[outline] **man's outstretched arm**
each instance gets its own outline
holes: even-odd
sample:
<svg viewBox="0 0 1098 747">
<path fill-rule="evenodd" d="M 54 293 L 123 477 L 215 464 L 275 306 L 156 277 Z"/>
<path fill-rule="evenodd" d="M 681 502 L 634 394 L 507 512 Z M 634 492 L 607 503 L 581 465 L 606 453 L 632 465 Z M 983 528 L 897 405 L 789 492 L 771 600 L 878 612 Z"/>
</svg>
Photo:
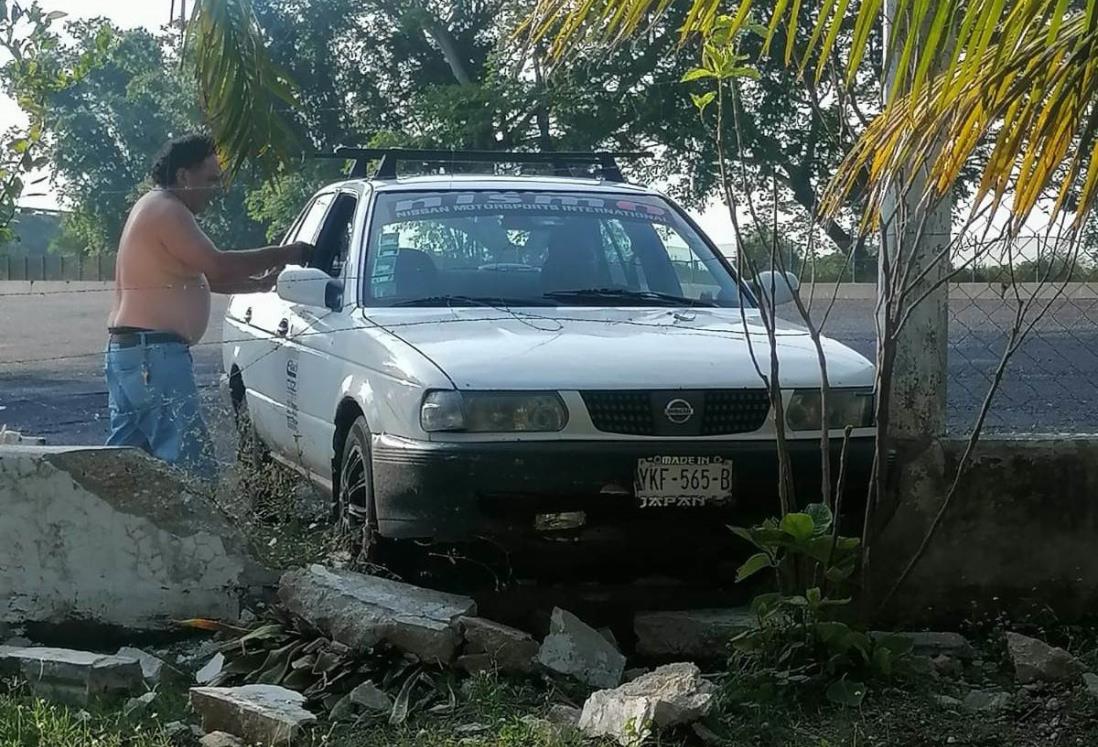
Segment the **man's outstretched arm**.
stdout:
<svg viewBox="0 0 1098 747">
<path fill-rule="evenodd" d="M 202 230 L 189 210 L 181 205 L 166 206 L 162 222 L 161 240 L 168 252 L 186 266 L 205 275 L 212 289 L 218 292 L 243 292 L 239 291 L 226 291 L 221 289 L 243 287 L 256 289 L 254 277 L 289 264 L 306 264 L 312 253 L 312 246 L 303 242 L 250 250 L 220 251 Z"/>
</svg>

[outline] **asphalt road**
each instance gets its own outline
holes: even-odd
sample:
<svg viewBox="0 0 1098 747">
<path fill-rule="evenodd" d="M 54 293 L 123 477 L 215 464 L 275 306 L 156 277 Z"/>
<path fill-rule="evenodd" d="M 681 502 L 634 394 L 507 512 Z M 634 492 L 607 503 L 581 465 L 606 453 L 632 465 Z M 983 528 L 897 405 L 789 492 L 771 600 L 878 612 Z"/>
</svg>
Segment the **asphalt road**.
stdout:
<svg viewBox="0 0 1098 747">
<path fill-rule="evenodd" d="M 0 284 L 0 425 L 48 439 L 49 443 L 101 444 L 107 435 L 106 396 L 102 375 L 102 350 L 105 343 L 105 322 L 112 294 L 101 287 L 71 288 L 60 294 L 54 288 L 27 295 L 25 286 Z M 1009 434 L 1098 431 L 1098 300 L 1057 300 L 1014 357 L 986 425 L 990 430 Z M 1013 316 L 1012 308 L 998 299 L 974 301 L 962 299 L 951 302 L 949 413 L 951 430 L 962 433 L 970 429 L 1004 346 Z M 217 381 L 220 370 L 220 322 L 224 308 L 224 299 L 215 304 L 210 331 L 194 352 L 198 380 L 222 452 L 227 448 L 229 420 L 218 398 Z M 838 301 L 825 326 L 825 333 L 870 357 L 874 352 L 873 301 Z"/>
</svg>

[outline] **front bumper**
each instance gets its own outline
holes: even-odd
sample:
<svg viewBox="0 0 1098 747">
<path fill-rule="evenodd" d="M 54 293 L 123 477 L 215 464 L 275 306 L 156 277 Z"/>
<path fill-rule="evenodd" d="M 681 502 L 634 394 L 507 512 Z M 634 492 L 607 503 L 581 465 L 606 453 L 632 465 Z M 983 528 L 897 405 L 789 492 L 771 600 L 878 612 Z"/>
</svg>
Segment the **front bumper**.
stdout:
<svg viewBox="0 0 1098 747">
<path fill-rule="evenodd" d="M 778 457 L 774 441 L 651 440 L 641 441 L 538 441 L 435 443 L 375 435 L 372 443 L 375 495 L 380 534 L 387 537 L 458 541 L 486 537 L 538 537 L 534 522 L 539 515 L 583 511 L 585 533 L 623 533 L 623 541 L 634 548 L 637 539 L 649 532 L 662 538 L 681 531 L 689 545 L 698 535 L 715 529 L 727 536 L 726 523 L 744 524 L 779 512 L 777 493 Z M 732 501 L 723 505 L 685 508 L 667 507 L 642 509 L 633 493 L 634 472 L 640 459 L 667 456 L 721 457 L 733 463 Z M 802 505 L 820 500 L 821 463 L 819 441 L 790 441 L 789 448 L 796 500 Z M 845 501 L 852 517 L 864 500 L 873 458 L 873 438 L 852 439 L 847 450 Z M 831 447 L 832 476 L 838 476 L 841 440 L 834 440 Z"/>
</svg>

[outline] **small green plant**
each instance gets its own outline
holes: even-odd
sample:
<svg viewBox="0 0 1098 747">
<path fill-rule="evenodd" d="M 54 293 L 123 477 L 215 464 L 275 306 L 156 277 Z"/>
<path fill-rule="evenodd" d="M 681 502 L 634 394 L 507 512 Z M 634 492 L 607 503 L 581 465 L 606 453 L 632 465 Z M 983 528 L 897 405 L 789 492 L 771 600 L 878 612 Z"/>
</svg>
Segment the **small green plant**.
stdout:
<svg viewBox="0 0 1098 747">
<path fill-rule="evenodd" d="M 889 636 L 870 636 L 837 618 L 852 600 L 843 594 L 859 560 L 860 540 L 839 535 L 831 510 L 825 504 L 811 504 L 803 512 L 789 513 L 780 519 L 770 518 L 751 528 L 731 527 L 732 531 L 758 549 L 737 571 L 738 582 L 770 569 L 774 574 L 777 591 L 756 596 L 751 605 L 759 624 L 732 639 L 732 645 L 744 667 L 786 684 L 826 686 L 826 697 L 836 703 L 855 706 L 862 702 L 866 689 L 861 677 L 890 678 L 904 665 L 912 643 L 904 638 Z"/>
</svg>

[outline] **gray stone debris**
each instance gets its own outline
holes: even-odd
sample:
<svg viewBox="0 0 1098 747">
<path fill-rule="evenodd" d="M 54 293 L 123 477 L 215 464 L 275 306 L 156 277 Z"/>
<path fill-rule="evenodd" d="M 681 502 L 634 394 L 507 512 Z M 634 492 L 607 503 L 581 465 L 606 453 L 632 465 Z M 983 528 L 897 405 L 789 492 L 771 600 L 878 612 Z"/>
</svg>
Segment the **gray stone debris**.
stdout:
<svg viewBox="0 0 1098 747">
<path fill-rule="evenodd" d="M 201 668 L 195 673 L 195 681 L 200 685 L 205 685 L 213 681 L 221 674 L 225 664 L 225 658 L 223 654 L 218 652 Z"/>
<path fill-rule="evenodd" d="M 905 638 L 913 643 L 911 654 L 931 658 L 939 656 L 946 656 L 963 660 L 973 660 L 976 655 L 976 651 L 965 637 L 957 633 L 951 632 L 882 632 L 878 631 L 870 633 L 871 638 L 890 637 Z"/>
<path fill-rule="evenodd" d="M 951 677 L 960 677 L 963 673 L 963 665 L 959 660 L 949 656 L 943 655 L 939 655 L 934 657 L 930 660 L 935 672 L 942 676 Z"/>
<path fill-rule="evenodd" d="M 1046 682 L 1061 682 L 1073 679 L 1081 673 L 1082 668 L 1079 662 L 1064 649 L 1050 646 L 1042 641 L 1008 631 L 1006 635 L 1009 656 L 1014 664 L 1016 680 L 1023 684 L 1041 681 Z"/>
<path fill-rule="evenodd" d="M 144 715 L 155 700 L 157 696 L 157 692 L 148 692 L 141 696 L 129 699 L 125 705 L 123 711 L 124 716 L 132 718 L 139 718 Z"/>
<path fill-rule="evenodd" d="M 946 695 L 934 695 L 934 700 L 940 705 L 947 708 L 957 709 L 962 707 L 962 703 L 959 699 Z"/>
<path fill-rule="evenodd" d="M 529 633 L 483 618 L 463 617 L 459 619 L 460 629 L 465 641 L 463 655 L 458 662 L 471 656 L 484 655 L 489 666 L 484 668 L 485 658 L 470 659 L 467 663 L 477 667 L 477 671 L 488 669 L 504 672 L 528 672 L 532 670 L 534 662 L 539 650 L 539 645 Z"/>
<path fill-rule="evenodd" d="M 144 679 L 148 685 L 153 686 L 160 682 L 166 665 L 164 661 L 159 658 L 140 649 L 129 647 L 121 647 L 116 655 L 122 657 L 135 659 L 140 663 Z"/>
<path fill-rule="evenodd" d="M 304 708 L 305 698 L 299 693 L 274 685 L 247 685 L 235 688 L 195 687 L 190 689 L 190 701 L 193 709 L 200 715 L 204 729 L 208 732 L 223 731 L 239 737 L 249 743 L 258 743 L 268 747 L 279 747 L 292 744 L 300 735 L 305 727 L 316 723 L 316 717 Z"/>
<path fill-rule="evenodd" d="M 172 744 L 191 741 L 191 737 L 197 738 L 203 735 L 195 734 L 192 730 L 192 726 L 180 721 L 175 721 L 165 724 L 162 728 L 162 732 Z"/>
<path fill-rule="evenodd" d="M 1088 672 L 1083 674 L 1083 680 L 1088 693 L 1091 697 L 1098 698 L 1098 675 Z"/>
<path fill-rule="evenodd" d="M 213 504 L 160 463 L 133 449 L 0 446 L 0 611 L 0 622 L 100 623 L 130 629 L 173 629 L 177 620 L 201 617 L 236 619 L 241 593 L 255 584 L 259 568 L 246 554 L 243 536 Z M 41 548 L 49 547 L 48 562 L 41 560 Z"/>
<path fill-rule="evenodd" d="M 728 655 L 730 640 L 737 635 L 754 627 L 757 623 L 756 617 L 746 608 L 641 612 L 634 617 L 634 630 L 637 639 L 636 650 L 638 655 L 654 659 L 687 659 L 704 661 L 722 659 Z"/>
<path fill-rule="evenodd" d="M 199 740 L 200 747 L 245 747 L 245 743 L 237 737 L 228 733 L 219 731 L 207 734 Z"/>
<path fill-rule="evenodd" d="M 555 725 L 563 727 L 578 728 L 582 713 L 580 709 L 563 704 L 555 704 L 550 706 L 546 714 L 546 720 Z"/>
<path fill-rule="evenodd" d="M 0 674 L 16 674 L 28 682 L 33 692 L 41 697 L 75 705 L 86 705 L 91 699 L 101 695 L 127 695 L 145 690 L 140 664 L 134 659 L 66 649 L 40 647 L 36 648 L 0 648 Z"/>
<path fill-rule="evenodd" d="M 392 710 L 393 702 L 392 698 L 378 687 L 371 681 L 366 681 L 355 688 L 349 695 L 351 703 L 368 711 L 379 713 L 388 713 Z"/>
<path fill-rule="evenodd" d="M 971 712 L 991 712 L 1001 710 L 1009 706 L 1011 697 L 1008 693 L 998 691 L 978 690 L 973 690 L 966 695 L 962 702 L 962 707 Z"/>
<path fill-rule="evenodd" d="M 475 616 L 476 606 L 473 600 L 345 570 L 332 570 L 316 564 L 308 568 L 289 572 L 282 577 L 279 594 L 281 600 L 288 609 L 316 626 L 336 640 L 360 652 L 383 642 L 427 661 L 448 663 L 454 659 L 461 641 L 457 620 L 462 617 Z"/>
<path fill-rule="evenodd" d="M 645 667 L 638 667 L 625 670 L 622 677 L 622 682 L 630 682 L 650 672 L 651 670 Z"/>
<path fill-rule="evenodd" d="M 593 693 L 584 705 L 578 728 L 587 736 L 594 738 L 611 738 L 628 747 L 642 743 L 656 731 L 694 722 L 704 717 L 712 706 L 715 688 L 713 684 L 703 679 L 697 666 L 689 662 L 664 666 L 614 690 L 604 690 Z"/>
<path fill-rule="evenodd" d="M 590 686 L 604 689 L 616 687 L 620 683 L 626 660 L 624 656 L 594 629 L 587 625 L 574 615 L 557 607 L 551 614 L 549 635 L 545 638 L 538 652 L 538 662 L 551 671 L 571 677 Z"/>
</svg>

